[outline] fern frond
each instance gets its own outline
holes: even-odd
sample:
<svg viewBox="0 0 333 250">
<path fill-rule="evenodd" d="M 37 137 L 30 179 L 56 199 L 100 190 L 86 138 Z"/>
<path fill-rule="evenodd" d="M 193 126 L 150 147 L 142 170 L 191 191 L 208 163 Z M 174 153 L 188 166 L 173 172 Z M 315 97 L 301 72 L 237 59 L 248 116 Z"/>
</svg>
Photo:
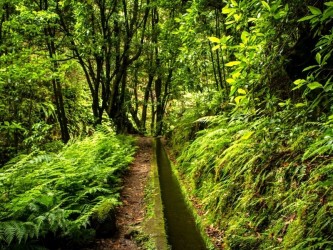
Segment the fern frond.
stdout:
<svg viewBox="0 0 333 250">
<path fill-rule="evenodd" d="M 14 223 L 13 225 L 15 229 L 15 235 L 18 242 L 20 244 L 22 240 L 27 236 L 25 235 L 28 235 L 26 231 L 26 227 L 25 227 L 24 223 Z"/>
<path fill-rule="evenodd" d="M 37 225 L 32 222 L 28 222 L 30 221 L 26 222 L 25 221 L 24 225 L 26 233 L 27 234 L 23 235 L 23 241 L 26 242 L 30 237 L 30 239 L 37 238 L 38 238 L 39 234 L 40 234 L 39 230 L 41 229 L 37 227 Z"/>
<path fill-rule="evenodd" d="M 34 236 L 38 239 L 41 234 L 45 223 L 47 223 L 47 216 L 43 214 L 39 216 L 34 219 L 32 224 L 33 226 L 34 224 L 33 229 L 35 229 L 30 231 L 30 235 Z"/>
<path fill-rule="evenodd" d="M 80 215 L 71 225 L 71 229 L 69 230 L 77 230 L 81 228 L 87 228 L 88 225 L 90 225 L 90 219 L 94 213 L 93 206 L 91 205 L 86 204 L 82 206 L 82 210 Z"/>
<path fill-rule="evenodd" d="M 23 222 L 13 221 L 9 221 L 7 222 L 0 222 L 0 229 L 1 227 L 0 234 L 2 239 L 9 245 L 15 240 L 16 240 L 19 242 L 21 242 L 25 237 L 27 233 L 25 229 L 24 224 Z"/>
<path fill-rule="evenodd" d="M 324 137 L 313 144 L 307 149 L 302 158 L 303 161 L 307 160 L 313 157 L 319 156 L 325 154 L 329 154 L 333 152 L 333 138 L 329 137 Z"/>
<path fill-rule="evenodd" d="M 131 144 L 133 140 L 123 137 L 124 141 L 115 136 L 113 131 L 105 128 L 96 132 L 93 137 L 86 138 L 81 141 L 72 141 L 58 153 L 53 155 L 43 154 L 39 155 L 33 154 L 17 158 L 0 170 L 0 198 L 4 209 L 0 211 L 1 218 L 6 218 L 6 221 L 0 222 L 0 242 L 9 246 L 38 238 L 52 232 L 56 232 L 63 236 L 70 237 L 77 235 L 80 230 L 89 226 L 91 219 L 95 217 L 102 221 L 106 218 L 107 214 L 118 204 L 120 183 L 120 174 L 132 159 L 134 150 Z"/>
<path fill-rule="evenodd" d="M 116 206 L 120 204 L 120 203 L 117 199 L 113 197 L 105 198 L 103 197 L 101 201 L 98 203 L 97 203 L 93 209 L 94 212 L 99 222 L 103 222 L 108 216 L 111 210 L 113 210 Z"/>
<path fill-rule="evenodd" d="M 33 164 L 35 165 L 40 164 L 45 162 L 46 163 L 51 162 L 53 160 L 53 156 L 49 154 L 40 154 L 42 155 L 37 155 L 32 158 L 32 159 L 28 161 L 29 164 Z"/>
<path fill-rule="evenodd" d="M 83 198 L 86 197 L 88 197 L 90 195 L 94 195 L 109 194 L 113 192 L 109 189 L 101 187 L 95 186 L 97 187 L 92 187 L 84 190 L 84 192 L 77 198 L 77 202 L 78 201 Z"/>
</svg>

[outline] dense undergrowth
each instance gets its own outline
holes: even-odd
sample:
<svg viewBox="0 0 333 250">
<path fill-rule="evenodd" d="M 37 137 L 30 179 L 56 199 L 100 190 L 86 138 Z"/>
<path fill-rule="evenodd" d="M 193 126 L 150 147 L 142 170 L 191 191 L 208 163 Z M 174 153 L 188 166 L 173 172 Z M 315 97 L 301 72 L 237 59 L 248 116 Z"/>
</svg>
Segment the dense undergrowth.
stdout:
<svg viewBox="0 0 333 250">
<path fill-rule="evenodd" d="M 192 142 L 184 144 L 184 126 L 180 134 L 175 133 L 174 142 L 184 148 L 179 158 L 179 170 L 189 185 L 191 194 L 199 198 L 206 212 L 205 225 L 213 224 L 223 232 L 223 244 L 226 249 L 328 249 L 333 247 L 333 217 L 332 213 L 333 199 L 333 168 L 332 155 L 333 131 L 332 124 L 326 123 L 302 122 L 293 116 L 287 115 L 288 111 L 275 113 L 274 117 L 255 118 L 251 117 L 242 117 L 230 119 L 225 116 L 206 117 L 205 121 L 210 124 L 207 129 L 200 131 Z M 189 136 L 192 131 L 188 130 Z"/>
<path fill-rule="evenodd" d="M 185 95 L 182 101 L 173 106 L 178 116 L 173 118 L 171 129 L 171 141 L 174 151 L 179 154 L 177 169 L 191 195 L 195 197 L 203 211 L 203 223 L 209 228 L 212 224 L 221 234 L 223 249 L 333 249 L 333 243 L 333 156 L 333 128 L 332 69 L 333 1 L 286 1 L 282 0 L 264 1 L 239 1 L 229 0 L 223 2 L 221 20 L 221 32 L 212 32 L 208 39 L 215 46 L 210 49 L 221 53 L 222 67 L 216 67 L 221 70 L 221 83 L 225 84 L 221 91 L 202 91 Z M 192 18 L 189 23 L 189 15 L 184 15 L 181 21 L 185 31 L 198 19 Z M 197 77 L 198 84 L 203 82 L 204 77 Z M 197 6 L 193 5 L 190 13 L 195 13 Z"/>
<path fill-rule="evenodd" d="M 21 155 L 8 162 L 0 171 L 0 249 L 6 249 L 15 248 L 21 246 L 40 246 L 55 248 L 60 245 L 66 243 L 67 249 L 78 244 L 85 244 L 96 235 L 114 231 L 115 219 L 112 211 L 119 203 L 120 177 L 132 159 L 133 152 L 132 139 L 122 136 L 118 136 L 104 128 L 101 128 L 91 137 L 71 142 L 58 153 L 47 153 L 39 152 L 26 155 Z"/>
</svg>

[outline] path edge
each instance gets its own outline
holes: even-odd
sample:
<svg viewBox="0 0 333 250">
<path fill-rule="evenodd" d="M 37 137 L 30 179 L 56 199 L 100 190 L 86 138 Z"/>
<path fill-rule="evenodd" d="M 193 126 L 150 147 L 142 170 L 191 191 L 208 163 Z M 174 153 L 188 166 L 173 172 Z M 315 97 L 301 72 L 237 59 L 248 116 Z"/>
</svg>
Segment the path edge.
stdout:
<svg viewBox="0 0 333 250">
<path fill-rule="evenodd" d="M 153 137 L 151 141 L 152 145 L 152 151 L 153 149 L 152 155 L 150 175 L 149 180 L 151 183 L 152 190 L 151 191 L 152 194 L 153 216 L 146 221 L 144 226 L 144 230 L 153 240 L 155 244 L 155 249 L 160 250 L 170 250 L 170 246 L 168 244 L 167 238 L 166 227 L 164 217 L 163 205 L 162 201 L 158 169 L 156 155 L 156 142 Z"/>
</svg>

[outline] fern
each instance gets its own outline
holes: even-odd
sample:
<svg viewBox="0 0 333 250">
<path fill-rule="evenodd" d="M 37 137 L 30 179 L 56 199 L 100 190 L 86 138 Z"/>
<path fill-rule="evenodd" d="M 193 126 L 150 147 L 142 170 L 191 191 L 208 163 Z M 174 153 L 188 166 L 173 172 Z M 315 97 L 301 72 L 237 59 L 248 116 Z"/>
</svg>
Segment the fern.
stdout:
<svg viewBox="0 0 333 250">
<path fill-rule="evenodd" d="M 22 239 L 23 239 L 27 232 L 26 231 L 23 223 L 21 222 L 22 223 L 15 221 L 7 221 L 9 222 L 4 222 L 0 223 L 0 235 L 2 235 L 1 239 L 2 238 L 9 246 L 14 239 L 17 239 L 20 243 Z"/>
<path fill-rule="evenodd" d="M 94 217 L 101 222 L 106 219 L 108 215 L 119 203 L 120 175 L 132 160 L 134 149 L 131 145 L 132 140 L 125 137 L 119 138 L 115 136 L 113 132 L 106 128 L 101 128 L 90 138 L 86 138 L 80 141 L 73 141 L 57 154 L 48 155 L 44 153 L 39 155 L 35 153 L 14 159 L 0 170 L 0 193 L 1 205 L 4 209 L 0 209 L 0 245 L 19 245 L 32 239 L 43 238 L 51 232 L 58 237 L 75 237 L 83 233 L 82 229 L 87 228 L 90 234 L 93 229 L 88 229 Z"/>
<path fill-rule="evenodd" d="M 116 206 L 120 204 L 117 198 L 115 197 L 105 198 L 107 197 L 102 197 L 100 202 L 96 204 L 93 210 L 99 222 L 103 222 L 109 215 L 110 211 L 112 211 Z"/>
<path fill-rule="evenodd" d="M 42 155 L 37 155 L 30 160 L 29 159 L 29 164 L 34 164 L 32 165 L 40 164 L 45 162 L 46 163 L 51 162 L 53 160 L 53 156 L 49 154 L 40 154 Z"/>
<path fill-rule="evenodd" d="M 323 135 L 323 136 L 310 146 L 305 152 L 302 158 L 303 161 L 307 160 L 310 158 L 311 158 L 326 154 L 329 154 L 333 152 L 333 137 L 332 137 L 329 135 Z"/>
</svg>

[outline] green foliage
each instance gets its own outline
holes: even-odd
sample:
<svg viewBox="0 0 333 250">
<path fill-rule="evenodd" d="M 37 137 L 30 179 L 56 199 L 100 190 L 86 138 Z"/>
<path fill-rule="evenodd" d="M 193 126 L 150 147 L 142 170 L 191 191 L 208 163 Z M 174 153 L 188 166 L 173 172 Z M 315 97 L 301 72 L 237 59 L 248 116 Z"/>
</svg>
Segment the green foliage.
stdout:
<svg viewBox="0 0 333 250">
<path fill-rule="evenodd" d="M 47 237 L 51 231 L 56 237 L 74 239 L 76 235 L 81 235 L 83 231 L 91 236 L 91 227 L 95 222 L 103 223 L 119 202 L 120 176 L 132 160 L 133 148 L 131 144 L 132 140 L 126 137 L 117 137 L 105 128 L 101 128 L 90 138 L 74 141 L 65 147 L 58 153 L 32 153 L 28 155 L 21 155 L 7 163 L 0 171 L 0 246 L 5 247 L 10 245 L 23 244 L 28 240 Z"/>
<path fill-rule="evenodd" d="M 178 159 L 179 163 L 179 170 L 191 185 L 188 189 L 200 200 L 205 212 L 207 226 L 212 223 L 224 232 L 223 240 L 225 249 L 318 249 L 329 248 L 333 246 L 333 239 L 330 233 L 333 228 L 333 219 L 331 209 L 333 193 L 332 182 L 332 146 L 330 125 L 306 123 L 301 126 L 295 121 L 287 123 L 285 118 L 288 112 L 275 113 L 274 118 L 266 118 L 262 117 L 258 119 L 217 117 L 211 118 L 211 125 L 206 129 L 197 133 L 197 137 L 182 153 Z"/>
<path fill-rule="evenodd" d="M 214 224 L 222 233 L 223 249 L 330 249 L 333 245 L 333 239 L 330 233 L 333 228 L 331 206 L 333 194 L 332 183 L 332 71 L 329 67 L 332 59 L 331 27 L 332 7 L 331 1 L 317 2 L 311 1 L 315 6 L 306 6 L 310 1 L 241 1 L 227 0 L 222 7 L 222 16 L 206 8 L 200 15 L 196 12 L 198 5 L 194 3 L 189 11 L 177 20 L 181 25 L 176 34 L 182 34 L 184 45 L 198 43 L 192 47 L 182 48 L 180 58 L 195 54 L 200 50 L 202 61 L 207 60 L 202 51 L 210 49 L 212 57 L 205 71 L 196 70 L 199 81 L 206 83 L 203 72 L 210 76 L 207 83 L 211 82 L 214 75 L 209 70 L 218 71 L 217 67 L 219 55 L 213 55 L 220 51 L 220 71 L 226 84 L 220 92 L 220 98 L 207 99 L 205 89 L 198 91 L 200 97 L 196 99 L 196 93 L 187 94 L 183 99 L 173 106 L 180 114 L 172 125 L 172 143 L 180 154 L 178 167 L 191 194 L 197 197 L 204 211 L 206 225 Z M 312 63 L 301 68 L 307 77 L 292 82 L 286 68 L 287 61 L 297 44 L 312 41 L 316 43 Z M 198 34 L 191 41 L 185 40 L 192 34 L 183 35 L 181 31 L 194 29 Z M 197 45 L 204 34 L 211 47 Z M 303 36 L 311 29 L 315 37 Z M 206 29 L 198 28 L 200 21 L 205 24 Z M 293 65 L 292 70 L 296 70 L 301 65 Z M 193 63 L 189 62 L 187 66 L 194 68 Z M 305 51 L 296 51 L 299 55 Z M 304 17 L 308 10 L 310 15 Z M 208 91 L 212 93 L 211 86 Z"/>
<path fill-rule="evenodd" d="M 59 124 L 59 103 L 55 97 L 63 94 L 66 112 L 71 113 L 67 117 L 68 125 L 71 136 L 78 135 L 86 132 L 91 115 L 88 110 L 89 98 L 81 84 L 84 77 L 78 66 L 78 63 L 71 59 L 65 46 L 66 42 L 62 32 L 58 32 L 59 26 L 59 18 L 55 11 L 55 1 L 35 2 L 23 1 L 1 1 L 0 44 L 0 125 L 1 165 L 18 152 L 25 152 L 37 149 L 45 149 L 43 145 L 53 141 L 59 139 L 61 130 Z M 55 94 L 55 86 L 51 81 L 58 80 L 61 85 L 59 91 Z M 50 55 L 48 51 L 52 42 L 56 49 L 56 55 Z M 7 120 L 10 125 L 3 123 Z"/>
<path fill-rule="evenodd" d="M 308 108 L 309 111 L 317 110 L 317 112 L 331 112 L 332 102 L 332 92 L 333 88 L 332 79 L 332 73 L 330 67 L 332 60 L 332 53 L 333 49 L 332 45 L 333 35 L 333 31 L 331 28 L 331 20 L 333 16 L 333 1 L 323 1 L 323 5 L 322 10 L 314 6 L 308 6 L 309 14 L 298 20 L 298 22 L 305 23 L 312 28 L 313 38 L 316 43 L 314 50 L 315 54 L 313 62 L 313 65 L 309 65 L 303 69 L 303 72 L 307 73 L 307 76 L 302 79 L 298 79 L 293 82 L 296 86 L 292 89 L 303 89 L 303 99 L 312 101 Z M 312 96 L 315 95 L 315 98 Z"/>
<path fill-rule="evenodd" d="M 48 237 L 50 233 L 63 238 L 91 237 L 95 231 L 88 226 L 108 220 L 108 214 L 118 203 L 119 176 L 130 160 L 131 150 L 126 138 L 118 139 L 102 127 L 92 138 L 70 143 L 58 152 L 64 146 L 57 141 L 65 123 L 72 137 L 91 133 L 91 124 L 100 124 L 107 115 L 120 133 L 131 127 L 131 122 L 144 133 L 148 125 L 173 132 L 173 142 L 180 155 L 180 171 L 190 180 L 192 193 L 200 198 L 210 220 L 225 232 L 224 241 L 225 247 L 231 249 L 257 249 L 280 248 L 285 249 L 332 248 L 332 216 L 331 212 L 332 194 L 332 96 L 332 29 L 333 1 L 239 0 L 214 1 L 210 0 L 186 1 L 118 1 L 0 1 L 0 148 L 1 160 L 5 162 L 21 150 L 27 153 L 10 160 L 0 172 L 0 247 L 22 243 L 29 239 Z M 303 32 L 313 34 L 314 48 L 310 65 L 296 65 L 303 73 L 296 81 L 287 71 L 287 60 L 293 64 L 292 55 L 303 56 L 293 49 L 306 40 Z M 87 88 L 82 87 L 83 78 L 87 81 Z M 64 97 L 64 103 L 60 105 L 60 97 Z M 48 153 L 35 153 L 43 149 Z"/>
</svg>

